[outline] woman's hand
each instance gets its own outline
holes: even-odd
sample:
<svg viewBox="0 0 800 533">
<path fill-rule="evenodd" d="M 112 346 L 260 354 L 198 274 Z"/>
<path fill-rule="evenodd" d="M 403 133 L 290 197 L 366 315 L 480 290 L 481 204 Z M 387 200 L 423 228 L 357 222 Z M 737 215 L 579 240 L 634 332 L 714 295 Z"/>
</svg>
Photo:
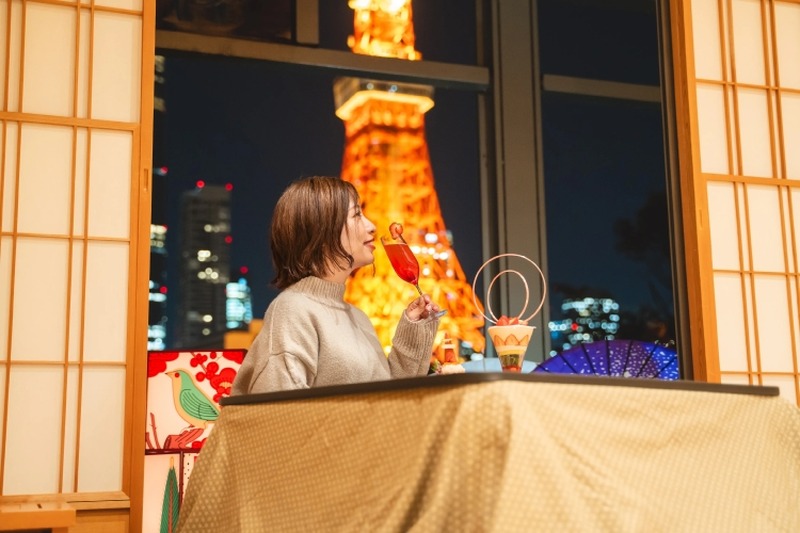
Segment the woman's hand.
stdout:
<svg viewBox="0 0 800 533">
<path fill-rule="evenodd" d="M 429 295 L 424 294 L 411 302 L 405 310 L 406 316 L 411 322 L 415 322 L 433 317 L 436 313 L 440 311 L 440 307 L 432 301 Z"/>
</svg>

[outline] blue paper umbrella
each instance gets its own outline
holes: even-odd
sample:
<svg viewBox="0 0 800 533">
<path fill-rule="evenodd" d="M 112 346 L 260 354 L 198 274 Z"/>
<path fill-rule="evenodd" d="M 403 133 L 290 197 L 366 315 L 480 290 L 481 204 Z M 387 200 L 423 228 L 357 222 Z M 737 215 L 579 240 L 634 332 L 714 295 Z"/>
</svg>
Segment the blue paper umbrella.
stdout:
<svg viewBox="0 0 800 533">
<path fill-rule="evenodd" d="M 677 351 L 660 344 L 631 340 L 604 340 L 588 343 L 580 344 L 546 360 L 537 366 L 532 372 L 540 373 L 577 374 L 674 380 L 679 379 L 679 368 Z"/>
</svg>

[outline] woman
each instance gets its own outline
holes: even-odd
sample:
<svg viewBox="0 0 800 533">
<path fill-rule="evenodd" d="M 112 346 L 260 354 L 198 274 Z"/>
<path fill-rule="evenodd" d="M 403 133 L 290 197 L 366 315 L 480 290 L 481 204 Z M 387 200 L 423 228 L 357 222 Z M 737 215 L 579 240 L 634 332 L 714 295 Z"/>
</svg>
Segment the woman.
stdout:
<svg viewBox="0 0 800 533">
<path fill-rule="evenodd" d="M 374 263 L 375 225 L 362 214 L 358 193 L 352 184 L 333 177 L 310 177 L 293 182 L 284 192 L 276 204 L 271 227 L 271 248 L 276 276 L 272 283 L 282 291 L 268 307 L 261 330 L 250 347 L 232 387 L 232 395 L 267 392 L 426 375 L 438 323 L 436 315 L 440 308 L 426 295 L 417 298 L 408 305 L 397 327 L 391 351 L 387 359 L 369 318 L 361 310 L 344 301 L 345 282 L 355 269 Z"/>
</svg>

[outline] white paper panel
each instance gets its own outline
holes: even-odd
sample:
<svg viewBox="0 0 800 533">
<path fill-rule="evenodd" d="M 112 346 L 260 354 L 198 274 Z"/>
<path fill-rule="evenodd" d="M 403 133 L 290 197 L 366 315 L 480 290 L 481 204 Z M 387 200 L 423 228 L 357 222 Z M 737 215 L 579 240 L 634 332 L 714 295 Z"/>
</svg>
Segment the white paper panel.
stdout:
<svg viewBox="0 0 800 533">
<path fill-rule="evenodd" d="M 797 365 L 800 369 L 800 309 L 797 295 L 800 294 L 798 291 L 798 277 L 794 276 L 788 276 L 789 287 L 788 291 L 789 297 L 789 303 L 790 307 L 788 312 L 796 333 L 794 337 L 794 342 L 793 351 L 798 364 Z"/>
<path fill-rule="evenodd" d="M 14 460 L 6 460 L 3 490 L 4 495 L 55 493 L 61 491 L 58 483 L 60 468 L 61 442 L 61 419 L 63 380 L 63 366 L 13 366 L 10 371 L 8 415 L 8 427 L 14 430 L 7 433 L 6 457 Z"/>
<path fill-rule="evenodd" d="M 82 9 L 80 15 L 78 63 L 77 90 L 77 108 L 76 115 L 81 118 L 88 118 L 89 93 L 88 89 L 89 85 L 90 64 L 89 64 L 91 28 L 91 15 L 89 10 Z"/>
<path fill-rule="evenodd" d="M 792 371 L 793 366 L 792 362 L 791 323 L 789 315 L 789 305 L 787 299 L 787 292 L 786 277 L 780 276 L 755 275 L 755 310 L 757 314 L 758 326 L 758 345 L 760 350 L 761 366 L 761 371 Z"/>
<path fill-rule="evenodd" d="M 730 175 L 741 175 L 741 166 L 737 155 L 739 152 L 739 139 L 735 127 L 738 121 L 734 104 L 736 101 L 736 91 L 734 86 L 729 86 L 724 90 L 727 94 L 727 100 L 728 104 L 727 111 L 727 125 L 729 133 L 729 139 L 730 143 L 729 150 L 731 155 L 730 162 Z"/>
<path fill-rule="evenodd" d="M 74 196 L 73 219 L 73 235 L 82 237 L 85 236 L 86 226 L 86 214 L 85 210 L 86 202 L 86 184 L 89 176 L 88 163 L 88 129 L 81 128 L 76 130 L 76 135 L 75 139 L 76 147 L 76 166 L 74 182 L 75 191 Z"/>
<path fill-rule="evenodd" d="M 4 363 L 4 361 L 0 361 L 0 427 L 4 427 L 6 410 L 5 397 L 5 390 L 7 367 Z M 0 439 L 0 457 L 5 457 L 5 451 L 2 439 Z"/>
<path fill-rule="evenodd" d="M 711 238 L 712 268 L 720 270 L 740 270 L 739 253 L 739 242 L 737 232 L 737 217 L 735 207 L 734 189 L 732 183 L 708 182 L 707 188 L 709 211 L 709 223 Z"/>
<path fill-rule="evenodd" d="M 751 238 L 751 246 L 753 258 L 753 270 L 763 272 L 778 272 L 782 273 L 786 271 L 785 260 L 785 252 L 782 239 L 782 229 L 780 205 L 777 187 L 746 185 L 749 207 L 749 222 Z"/>
<path fill-rule="evenodd" d="M 750 254 L 744 252 L 750 250 L 750 234 L 745 229 L 744 213 L 747 213 L 746 199 L 747 195 L 745 188 L 746 184 L 737 182 L 734 186 L 736 191 L 736 199 L 738 203 L 738 211 L 739 215 L 738 226 L 740 229 L 738 234 L 740 241 L 740 248 L 743 252 L 741 257 L 742 265 L 741 270 L 747 271 L 753 269 L 750 260 Z M 753 236 L 758 239 L 758 234 Z"/>
<path fill-rule="evenodd" d="M 7 111 L 19 111 L 19 92 L 22 39 L 22 2 L 13 0 L 12 5 L 10 27 L 10 53 L 7 89 L 8 107 Z"/>
<path fill-rule="evenodd" d="M 72 129 L 67 127 L 32 124 L 25 124 L 21 130 L 21 137 L 18 232 L 68 235 L 69 231 L 71 188 L 72 148 Z"/>
<path fill-rule="evenodd" d="M 742 161 L 742 174 L 746 176 L 773 177 L 770 141 L 770 131 L 766 91 L 739 87 L 738 92 L 739 128 L 739 136 L 741 145 Z"/>
<path fill-rule="evenodd" d="M 3 182 L 2 217 L 0 224 L 2 231 L 12 232 L 14 228 L 16 185 L 16 162 L 18 131 L 18 126 L 14 123 L 5 123 L 5 139 L 6 161 L 5 159 Z M 0 127 L 0 136 L 4 130 Z"/>
<path fill-rule="evenodd" d="M 701 167 L 701 171 L 705 173 L 728 174 L 725 111 L 722 86 L 697 83 L 697 98 Z"/>
<path fill-rule="evenodd" d="M 747 83 L 761 85 L 765 85 L 764 54 L 760 0 L 733 0 L 732 5 L 733 23 L 734 51 L 736 67 L 736 82 L 741 83 Z"/>
<path fill-rule="evenodd" d="M 99 6 L 103 6 L 112 7 L 129 10 L 141 12 L 142 8 L 142 0 L 95 0 L 95 5 Z"/>
<path fill-rule="evenodd" d="M 691 4 L 693 39 L 695 59 L 695 73 L 697 78 L 711 80 L 723 80 L 722 73 L 720 45 L 719 20 L 718 4 L 717 0 L 692 0 Z"/>
<path fill-rule="evenodd" d="M 88 367 L 84 369 L 81 404 L 85 407 L 81 410 L 80 443 L 78 474 L 78 492 L 86 492 L 117 491 L 122 489 L 122 470 L 124 425 L 125 368 L 121 367 L 104 368 Z"/>
<path fill-rule="evenodd" d="M 126 122 L 135 122 L 139 120 L 142 45 L 141 40 L 142 26 L 140 17 L 115 13 L 95 12 L 95 28 L 93 52 L 92 101 L 92 118 L 114 120 Z"/>
<path fill-rule="evenodd" d="M 717 315 L 720 369 L 724 371 L 747 371 L 747 357 L 744 314 L 742 300 L 741 278 L 738 274 L 716 273 L 714 279 L 715 302 Z"/>
<path fill-rule="evenodd" d="M 781 92 L 780 96 L 782 117 L 783 141 L 785 163 L 786 167 L 786 178 L 796 180 L 800 180 L 800 95 L 786 92 Z"/>
<path fill-rule="evenodd" d="M 757 353 L 758 349 L 758 339 L 756 333 L 756 325 L 755 320 L 753 288 L 754 283 L 752 274 L 743 274 L 744 282 L 744 302 L 743 307 L 745 311 L 745 319 L 747 326 L 747 330 L 749 334 L 747 338 L 747 347 L 750 359 L 749 361 L 751 369 L 758 369 L 758 363 Z"/>
<path fill-rule="evenodd" d="M 777 52 L 779 63 L 778 69 L 780 76 L 780 86 L 788 88 L 800 89 L 800 41 L 798 37 L 800 33 L 800 4 L 786 1 L 775 1 L 775 8 Z"/>
<path fill-rule="evenodd" d="M 68 240 L 19 238 L 17 242 L 15 262 L 14 297 L 11 354 L 12 360 L 63 361 L 65 352 Z"/>
<path fill-rule="evenodd" d="M 767 94 L 769 110 L 768 112 L 771 113 L 772 119 L 770 125 L 770 136 L 773 141 L 774 146 L 771 148 L 774 152 L 775 163 L 774 168 L 774 177 L 781 179 L 785 178 L 784 172 L 781 163 L 781 153 L 780 142 L 781 138 L 779 121 L 777 117 L 779 113 L 779 96 L 776 91 L 768 91 Z"/>
<path fill-rule="evenodd" d="M 795 263 L 800 265 L 800 190 L 796 189 L 790 189 L 790 199 L 792 207 L 793 216 L 792 220 L 794 227 L 794 237 Z"/>
<path fill-rule="evenodd" d="M 795 386 L 795 378 L 791 375 L 764 375 L 762 381 L 762 385 L 775 386 L 780 389 L 780 396 L 791 402 L 793 404 L 797 405 L 798 401 Z"/>
<path fill-rule="evenodd" d="M 785 241 L 785 248 L 784 252 L 786 259 L 786 264 L 783 270 L 790 273 L 797 272 L 796 266 L 793 260 L 795 256 L 795 249 L 794 242 L 792 238 L 792 230 L 793 232 L 792 222 L 793 214 L 791 208 L 791 189 L 787 187 L 780 189 L 781 217 L 781 226 L 784 233 Z"/>
<path fill-rule="evenodd" d="M 68 383 L 67 381 L 66 409 L 65 413 L 66 419 L 64 437 L 64 464 L 63 468 L 64 478 L 64 485 L 63 490 L 66 492 L 75 492 L 76 472 L 76 454 L 78 442 L 78 388 L 79 368 L 76 366 L 70 366 L 67 371 Z"/>
<path fill-rule="evenodd" d="M 125 362 L 126 356 L 128 293 L 129 247 L 127 243 L 100 242 L 90 242 L 88 246 L 87 263 L 87 278 L 85 312 L 86 326 L 84 330 L 84 361 Z"/>
<path fill-rule="evenodd" d="M 0 28 L 6 29 L 8 20 L 7 12 L 8 0 L 0 0 Z M 7 44 L 5 38 L 0 39 L 0 72 L 5 72 Z M 5 92 L 5 84 L 0 82 L 0 102 L 4 102 Z"/>
<path fill-rule="evenodd" d="M 724 384 L 750 385 L 749 379 L 747 375 L 737 374 L 729 374 L 721 373 L 721 378 L 720 382 Z"/>
<path fill-rule="evenodd" d="M 10 315 L 10 308 L 11 302 L 10 298 L 11 292 L 12 241 L 11 237 L 0 237 L 0 361 L 5 361 L 7 358 L 8 324 L 8 318 Z"/>
<path fill-rule="evenodd" d="M 62 116 L 71 116 L 74 85 L 76 10 L 70 7 L 31 2 L 27 5 L 25 25 L 25 45 L 23 103 L 23 111 L 32 113 Z"/>
<path fill-rule="evenodd" d="M 80 360 L 80 349 L 82 341 L 82 326 L 84 321 L 83 310 L 83 304 L 84 292 L 83 287 L 84 281 L 83 277 L 84 251 L 85 246 L 83 241 L 73 241 L 72 252 L 72 262 L 71 295 L 69 317 L 69 338 L 67 359 L 71 362 L 76 362 Z M 86 283 L 92 283 L 92 280 L 87 280 Z"/>
<path fill-rule="evenodd" d="M 103 130 L 93 130 L 90 137 L 91 147 L 89 187 L 89 208 L 88 233 L 90 237 L 102 236 L 107 237 L 130 238 L 131 176 L 132 154 L 132 133 Z"/>
</svg>

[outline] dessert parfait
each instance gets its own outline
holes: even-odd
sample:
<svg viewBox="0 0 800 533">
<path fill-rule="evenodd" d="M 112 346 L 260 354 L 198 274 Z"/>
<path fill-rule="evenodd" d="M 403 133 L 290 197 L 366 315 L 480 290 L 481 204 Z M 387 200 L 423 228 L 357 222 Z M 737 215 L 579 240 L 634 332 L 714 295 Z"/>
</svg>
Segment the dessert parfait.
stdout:
<svg viewBox="0 0 800 533">
<path fill-rule="evenodd" d="M 535 328 L 527 324 L 541 309 L 544 303 L 546 294 L 546 281 L 543 273 L 537 264 L 525 256 L 517 254 L 501 254 L 490 259 L 482 265 L 476 274 L 473 284 L 473 298 L 475 298 L 475 287 L 480 273 L 488 264 L 502 257 L 519 258 L 525 260 L 533 266 L 541 277 L 542 283 L 542 295 L 540 303 L 532 313 L 526 317 L 522 318 L 528 308 L 530 292 L 526 278 L 518 271 L 509 269 L 503 270 L 494 276 L 489 285 L 486 292 L 486 308 L 489 314 L 483 317 L 492 325 L 488 327 L 487 331 L 499 359 L 503 372 L 521 372 L 527 349 Z M 521 280 L 525 293 L 524 305 L 520 313 L 512 317 L 502 314 L 499 318 L 492 312 L 490 293 L 495 282 L 504 274 L 514 274 Z"/>
<path fill-rule="evenodd" d="M 509 318 L 504 315 L 497 319 L 496 325 L 488 327 L 488 333 L 494 346 L 504 372 L 521 372 L 526 351 L 535 327 L 527 325 L 527 320 L 521 320 L 517 317 Z"/>
</svg>

